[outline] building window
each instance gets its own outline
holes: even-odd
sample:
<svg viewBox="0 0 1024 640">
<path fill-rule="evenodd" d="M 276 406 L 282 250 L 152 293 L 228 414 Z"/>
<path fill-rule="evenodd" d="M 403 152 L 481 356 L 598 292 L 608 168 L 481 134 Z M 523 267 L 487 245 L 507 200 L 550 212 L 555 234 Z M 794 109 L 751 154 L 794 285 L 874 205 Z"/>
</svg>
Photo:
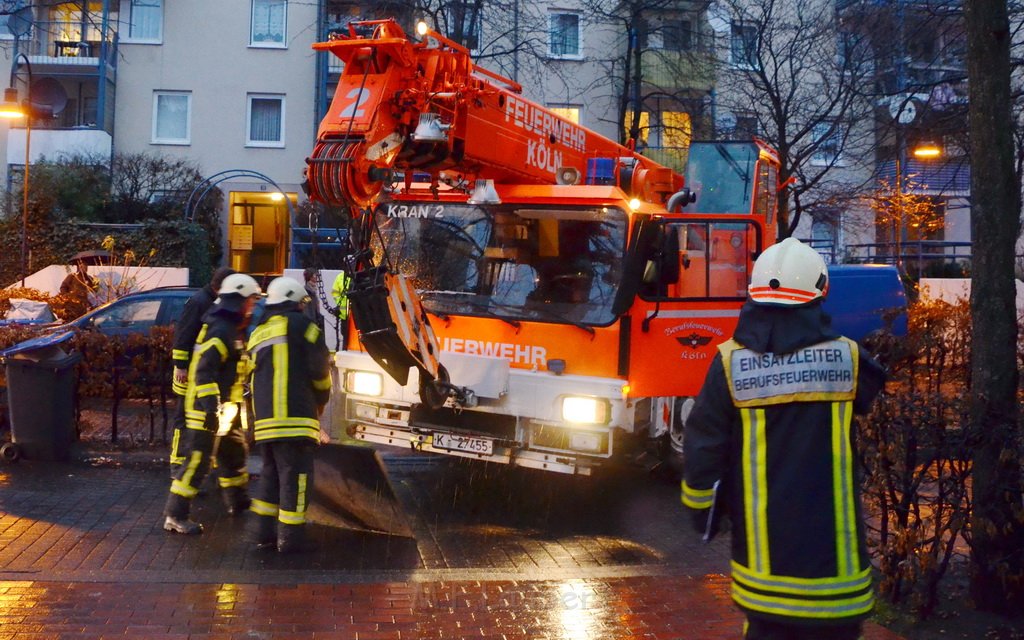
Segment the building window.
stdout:
<svg viewBox="0 0 1024 640">
<path fill-rule="evenodd" d="M 684 148 L 688 148 L 692 139 L 692 124 L 690 114 L 686 112 L 662 112 L 661 116 L 662 126 L 662 147 Z"/>
<path fill-rule="evenodd" d="M 11 15 L 8 14 L 0 15 L 0 39 L 8 39 L 13 37 L 8 25 L 8 21 Z"/>
<path fill-rule="evenodd" d="M 279 95 L 249 94 L 248 99 L 247 137 L 246 145 L 257 147 L 284 147 L 284 97 Z"/>
<path fill-rule="evenodd" d="M 758 36 L 756 27 L 752 25 L 734 22 L 731 26 L 731 64 L 735 67 L 747 69 L 757 69 L 757 50 Z"/>
<path fill-rule="evenodd" d="M 836 124 L 831 121 L 824 121 L 814 125 L 812 136 L 816 147 L 811 159 L 812 164 L 829 166 L 840 164 L 840 150 L 841 142 L 840 133 Z"/>
<path fill-rule="evenodd" d="M 688 51 L 692 49 L 692 27 L 690 21 L 686 20 L 679 20 L 675 21 L 666 21 L 662 28 L 662 49 L 670 51 Z"/>
<path fill-rule="evenodd" d="M 122 42 L 139 43 L 161 43 L 162 39 L 163 0 L 121 0 L 120 15 L 123 22 L 119 34 Z"/>
<path fill-rule="evenodd" d="M 98 97 L 89 97 L 87 96 L 82 98 L 81 124 L 87 126 L 96 126 L 99 121 L 98 101 Z"/>
<path fill-rule="evenodd" d="M 552 13 L 549 17 L 549 53 L 551 57 L 562 58 L 581 58 L 580 35 L 580 15 L 571 13 Z"/>
<path fill-rule="evenodd" d="M 639 128 L 637 143 L 637 149 L 642 150 L 648 146 L 650 126 L 650 113 L 642 110 L 639 115 L 638 129 Z M 634 115 L 632 109 L 625 112 L 624 126 L 625 136 L 626 140 L 631 138 L 630 130 L 633 124 L 633 119 Z"/>
<path fill-rule="evenodd" d="M 475 2 L 471 3 L 454 3 L 448 6 L 448 19 L 449 31 L 448 36 L 471 51 L 478 51 L 480 47 L 480 36 L 482 29 L 482 22 L 480 10 L 482 2 Z"/>
<path fill-rule="evenodd" d="M 53 44 L 67 46 L 85 42 L 91 50 L 87 49 L 82 53 L 77 52 L 69 55 L 98 55 L 99 45 L 103 39 L 101 31 L 103 23 L 103 3 L 92 0 L 88 2 L 63 2 L 49 7 L 48 14 L 50 25 L 45 30 L 53 40 Z"/>
<path fill-rule="evenodd" d="M 263 47 L 275 47 L 282 48 L 286 47 L 286 36 L 287 0 L 252 0 L 250 46 Z"/>
<path fill-rule="evenodd" d="M 821 219 L 814 219 L 812 223 L 811 232 L 812 247 L 822 252 L 827 251 L 829 255 L 825 258 L 830 262 L 828 259 L 834 251 L 837 237 L 836 227 L 833 221 L 836 214 L 832 214 Z"/>
<path fill-rule="evenodd" d="M 748 113 L 744 113 L 735 115 L 735 124 L 732 136 L 732 140 L 751 140 L 759 135 L 758 116 Z"/>
<path fill-rule="evenodd" d="M 190 144 L 191 92 L 156 91 L 154 95 L 152 144 L 186 145 Z"/>
<path fill-rule="evenodd" d="M 581 109 L 579 106 L 565 105 L 551 105 L 547 108 L 557 115 L 577 125 L 580 123 L 580 115 Z"/>
</svg>

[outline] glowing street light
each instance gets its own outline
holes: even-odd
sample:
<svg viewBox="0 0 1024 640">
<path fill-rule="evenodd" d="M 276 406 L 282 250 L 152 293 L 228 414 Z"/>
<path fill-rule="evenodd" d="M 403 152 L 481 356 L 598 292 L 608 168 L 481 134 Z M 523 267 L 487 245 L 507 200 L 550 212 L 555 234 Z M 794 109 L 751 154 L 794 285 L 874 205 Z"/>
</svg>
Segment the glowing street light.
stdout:
<svg viewBox="0 0 1024 640">
<path fill-rule="evenodd" d="M 941 157 L 943 153 L 941 146 L 933 142 L 928 141 L 920 143 L 911 150 L 914 156 L 919 159 L 933 159 Z"/>
</svg>

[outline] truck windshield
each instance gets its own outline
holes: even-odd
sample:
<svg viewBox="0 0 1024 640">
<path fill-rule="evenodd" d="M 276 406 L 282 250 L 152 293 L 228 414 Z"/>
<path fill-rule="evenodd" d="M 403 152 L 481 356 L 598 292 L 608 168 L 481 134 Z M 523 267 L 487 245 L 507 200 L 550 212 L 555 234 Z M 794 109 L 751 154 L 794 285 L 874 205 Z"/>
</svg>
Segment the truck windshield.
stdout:
<svg viewBox="0 0 1024 640">
<path fill-rule="evenodd" d="M 614 322 L 611 305 L 620 282 L 628 216 L 621 209 L 598 207 L 579 208 L 533 207 L 518 205 L 473 205 L 453 203 L 400 203 L 383 204 L 376 210 L 380 237 L 375 236 L 373 246 L 376 260 L 386 259 L 392 268 L 410 277 L 420 292 L 426 309 L 439 314 L 469 315 L 602 326 Z"/>
<path fill-rule="evenodd" d="M 685 178 L 687 186 L 696 193 L 696 201 L 684 209 L 689 213 L 751 213 L 756 161 L 759 156 L 758 146 L 751 142 L 696 142 L 691 145 Z"/>
</svg>

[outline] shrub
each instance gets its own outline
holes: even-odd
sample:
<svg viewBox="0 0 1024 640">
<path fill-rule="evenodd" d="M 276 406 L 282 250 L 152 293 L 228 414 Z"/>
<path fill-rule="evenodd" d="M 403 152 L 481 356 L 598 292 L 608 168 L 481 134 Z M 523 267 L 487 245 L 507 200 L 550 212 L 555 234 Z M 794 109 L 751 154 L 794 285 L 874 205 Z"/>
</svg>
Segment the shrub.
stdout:
<svg viewBox="0 0 1024 640">
<path fill-rule="evenodd" d="M 919 302 L 910 306 L 908 334 L 903 340 L 885 335 L 875 349 L 889 371 L 889 383 L 860 429 L 863 460 L 868 473 L 864 484 L 866 514 L 870 533 L 869 542 L 881 572 L 880 593 L 891 602 L 907 604 L 922 619 L 930 615 L 938 604 L 938 585 L 955 556 L 970 544 L 970 451 L 966 436 L 968 395 L 970 384 L 970 312 L 967 303 L 954 306 L 941 302 Z"/>
<path fill-rule="evenodd" d="M 186 161 L 148 154 L 116 154 L 111 172 L 100 160 L 87 155 L 68 154 L 51 161 L 43 161 L 32 166 L 28 213 L 24 219 L 25 235 L 28 239 L 27 266 L 30 273 L 51 264 L 67 264 L 70 256 L 80 251 L 99 249 L 105 236 L 114 236 L 119 247 L 141 256 L 156 248 L 149 264 L 153 266 L 189 267 L 192 283 L 205 284 L 222 257 L 220 212 L 223 200 L 222 193 L 216 189 L 211 191 L 194 214 L 194 222 L 186 221 L 184 209 L 189 192 L 204 179 L 199 169 Z M 20 248 L 23 234 L 22 199 L 20 193 L 6 202 L 7 214 L 0 222 L 0 240 L 5 247 Z M 21 250 L 0 253 L 0 282 L 16 282 L 22 275 Z M 112 232 L 109 226 L 95 226 L 97 222 L 132 225 Z"/>
</svg>

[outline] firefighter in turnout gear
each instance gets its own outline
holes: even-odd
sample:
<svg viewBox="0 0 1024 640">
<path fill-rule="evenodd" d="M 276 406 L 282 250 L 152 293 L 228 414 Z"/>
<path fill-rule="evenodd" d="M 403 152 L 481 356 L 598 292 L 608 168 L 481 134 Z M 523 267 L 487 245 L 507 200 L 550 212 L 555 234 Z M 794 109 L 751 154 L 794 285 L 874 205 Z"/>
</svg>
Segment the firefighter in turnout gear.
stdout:
<svg viewBox="0 0 1024 640">
<path fill-rule="evenodd" d="M 180 316 L 175 324 L 173 338 L 172 362 L 173 366 L 172 389 L 178 398 L 172 420 L 173 433 L 170 451 L 170 467 L 172 477 L 179 466 L 185 461 L 179 449 L 183 430 L 185 426 L 185 398 L 189 366 L 196 340 L 203 323 L 203 317 L 215 301 L 219 289 L 224 279 L 236 271 L 227 267 L 220 267 L 214 273 L 208 285 L 203 287 L 188 299 Z"/>
<path fill-rule="evenodd" d="M 290 278 L 280 276 L 268 285 L 265 314 L 248 341 L 248 349 L 254 365 L 251 384 L 254 413 L 254 436 L 261 453 L 263 465 L 259 483 L 250 508 L 255 517 L 251 528 L 252 537 L 258 548 L 275 548 L 282 553 L 298 552 L 310 549 L 305 537 L 305 515 L 313 479 L 313 455 L 320 438 L 319 416 L 329 397 L 331 385 L 328 350 L 321 330 L 304 313 L 302 308 L 307 296 L 302 284 Z"/>
<path fill-rule="evenodd" d="M 337 350 L 341 351 L 347 348 L 349 328 L 349 304 L 348 293 L 351 286 L 351 280 L 347 268 L 343 268 L 337 275 L 332 286 L 332 297 L 335 303 L 334 314 L 336 318 L 337 334 L 338 341 Z"/>
<path fill-rule="evenodd" d="M 218 298 L 204 318 L 204 324 L 197 337 L 189 366 L 185 397 L 185 427 L 180 448 L 185 460 L 174 474 L 165 508 L 164 530 L 185 534 L 202 533 L 202 526 L 189 518 L 191 503 L 209 469 L 211 454 L 215 448 L 219 475 L 218 480 L 229 514 L 236 515 L 248 508 L 246 460 L 247 456 L 245 437 L 241 424 L 242 383 L 246 372 L 246 362 L 243 358 L 245 329 L 261 289 L 251 276 L 237 273 L 225 277 L 218 291 Z"/>
<path fill-rule="evenodd" d="M 732 598 L 748 617 L 744 635 L 748 640 L 853 640 L 860 637 L 861 621 L 872 610 L 874 599 L 855 466 L 856 433 L 853 413 L 866 413 L 886 378 L 879 364 L 859 350 L 857 343 L 834 333 L 820 305 L 828 290 L 828 270 L 818 252 L 790 237 L 766 249 L 754 264 L 748 301 L 741 311 L 734 337 L 721 345 L 686 424 L 686 460 L 681 501 L 692 511 L 695 526 L 710 540 L 724 514 L 732 521 Z"/>
</svg>

